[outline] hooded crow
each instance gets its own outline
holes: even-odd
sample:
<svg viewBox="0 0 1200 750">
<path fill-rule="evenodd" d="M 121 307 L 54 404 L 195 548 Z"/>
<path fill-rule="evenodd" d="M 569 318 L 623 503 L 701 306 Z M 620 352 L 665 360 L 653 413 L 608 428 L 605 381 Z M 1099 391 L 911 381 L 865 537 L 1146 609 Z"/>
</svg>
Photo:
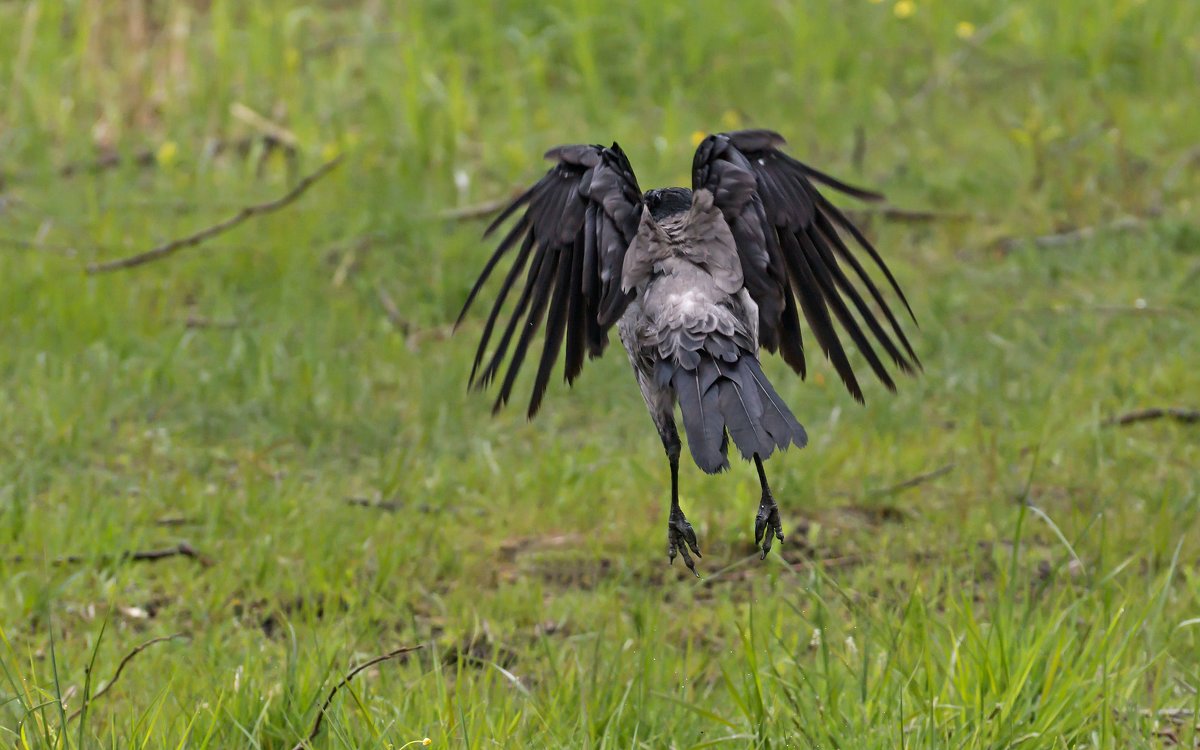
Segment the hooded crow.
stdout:
<svg viewBox="0 0 1200 750">
<path fill-rule="evenodd" d="M 859 229 L 815 187 L 819 184 L 861 200 L 881 200 L 881 195 L 846 184 L 783 153 L 784 138 L 769 130 L 747 130 L 711 135 L 701 142 L 693 159 L 692 186 L 642 191 L 620 146 L 574 145 L 553 148 L 545 156 L 556 163 L 545 176 L 511 203 L 486 230 L 485 237 L 516 216 L 475 283 L 458 318 L 460 323 L 502 258 L 515 253 L 484 326 L 469 382 L 482 389 L 502 375 L 494 411 L 509 401 L 520 368 L 539 329 L 545 329 L 528 412 L 530 419 L 538 412 L 555 362 L 565 347 L 565 381 L 573 384 L 586 359 L 602 355 L 615 324 L 671 466 L 671 500 L 668 524 L 668 559 L 681 555 L 690 571 L 697 572 L 690 552 L 700 557 L 696 534 L 679 506 L 678 475 L 681 442 L 674 417 L 678 406 L 691 455 L 703 472 L 727 470 L 730 439 L 744 460 L 755 462 L 762 493 L 755 521 L 755 542 L 764 558 L 783 534 L 778 507 L 768 484 L 763 462 L 777 450 L 807 444 L 807 433 L 764 374 L 758 353 L 775 352 L 803 379 L 807 371 L 800 316 L 852 396 L 861 403 L 864 397 L 839 335 L 847 334 L 873 373 L 890 391 L 896 388 L 888 366 L 911 375 L 921 364 L 887 300 L 859 257 L 865 253 L 915 322 L 912 310 L 887 265 Z M 514 289 L 518 292 L 506 322 L 498 329 L 503 308 Z"/>
</svg>

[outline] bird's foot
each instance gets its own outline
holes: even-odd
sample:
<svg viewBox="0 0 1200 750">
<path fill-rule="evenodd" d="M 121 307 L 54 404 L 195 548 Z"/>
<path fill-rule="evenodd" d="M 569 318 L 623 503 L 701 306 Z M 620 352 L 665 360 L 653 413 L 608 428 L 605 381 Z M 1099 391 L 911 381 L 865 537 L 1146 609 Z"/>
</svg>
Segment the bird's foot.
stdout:
<svg viewBox="0 0 1200 750">
<path fill-rule="evenodd" d="M 761 549 L 760 559 L 765 559 L 772 547 L 774 539 L 778 539 L 781 543 L 784 539 L 778 507 L 770 492 L 766 490 L 763 494 L 755 522 L 755 542 Z"/>
<path fill-rule="evenodd" d="M 682 555 L 683 561 L 688 568 L 696 577 L 700 577 L 696 569 L 694 561 L 689 553 L 689 549 L 698 557 L 702 557 L 698 547 L 696 534 L 680 508 L 676 504 L 671 511 L 668 526 L 668 555 L 669 561 L 672 565 L 677 554 L 677 552 Z"/>
</svg>

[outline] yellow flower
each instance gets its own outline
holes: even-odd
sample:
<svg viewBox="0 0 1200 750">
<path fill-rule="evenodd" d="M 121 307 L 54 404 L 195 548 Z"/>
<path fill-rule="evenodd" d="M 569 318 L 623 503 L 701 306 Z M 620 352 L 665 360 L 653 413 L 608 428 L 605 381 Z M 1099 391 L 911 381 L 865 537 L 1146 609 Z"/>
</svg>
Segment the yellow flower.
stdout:
<svg viewBox="0 0 1200 750">
<path fill-rule="evenodd" d="M 155 153 L 155 157 L 158 164 L 163 167 L 170 166 L 176 159 L 178 152 L 178 145 L 173 141 L 169 140 L 162 143 Z"/>
<path fill-rule="evenodd" d="M 741 125 L 741 118 L 739 113 L 735 110 L 730 109 L 725 111 L 722 116 L 722 126 L 728 130 L 733 130 L 738 129 Z"/>
<path fill-rule="evenodd" d="M 698 147 L 701 142 L 707 137 L 703 131 L 697 130 L 691 134 L 691 142 L 693 147 Z"/>
<path fill-rule="evenodd" d="M 916 11 L 916 4 L 910 0 L 900 0 L 895 5 L 893 9 L 894 15 L 900 19 L 906 19 L 914 15 Z"/>
<path fill-rule="evenodd" d="M 964 40 L 969 39 L 974 36 L 976 29 L 975 25 L 968 21 L 960 21 L 957 25 L 955 29 L 956 36 Z"/>
</svg>

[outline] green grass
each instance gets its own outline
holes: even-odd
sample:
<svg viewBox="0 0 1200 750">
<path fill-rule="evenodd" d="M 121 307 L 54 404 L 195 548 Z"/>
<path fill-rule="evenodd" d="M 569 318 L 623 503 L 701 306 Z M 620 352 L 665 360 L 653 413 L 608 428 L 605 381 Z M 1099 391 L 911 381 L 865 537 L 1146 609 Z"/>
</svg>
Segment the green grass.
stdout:
<svg viewBox="0 0 1200 750">
<path fill-rule="evenodd" d="M 129 3 L 0 3 L 0 745 L 24 748 L 289 748 L 307 733 L 327 692 L 353 665 L 403 644 L 425 648 L 362 673 L 335 697 L 315 748 L 396 747 L 428 735 L 437 747 L 1153 748 L 1197 746 L 1200 677 L 1200 431 L 1167 421 L 1105 428 L 1105 417 L 1143 406 L 1200 405 L 1200 234 L 1195 221 L 1200 5 L 1182 2 L 921 2 L 902 20 L 892 2 L 761 2 L 508 4 L 231 2 Z M 701 582 L 664 560 L 668 467 L 620 351 L 588 365 L 572 393 L 555 384 L 536 423 L 515 407 L 492 419 L 489 398 L 464 391 L 481 315 L 445 336 L 488 249 L 477 222 L 444 222 L 436 212 L 498 197 L 541 173 L 540 152 L 560 142 L 621 140 L 646 187 L 687 182 L 694 133 L 755 125 L 783 131 L 800 159 L 886 192 L 896 205 L 954 213 L 939 222 L 867 222 L 917 310 L 924 373 L 893 396 L 872 383 L 865 409 L 852 403 L 822 360 L 804 384 L 772 360 L 767 369 L 812 436 L 811 446 L 768 463 L 789 539 L 764 563 L 751 556 L 757 480 L 744 463 L 718 478 L 684 466 L 683 499 L 704 551 Z M 111 275 L 85 276 L 85 264 L 143 250 L 276 196 L 335 152 L 347 160 L 295 205 L 158 263 Z M 121 552 L 169 547 L 185 540 L 213 560 L 122 561 Z M 244 107 L 289 130 L 296 158 L 265 148 Z M 1002 240 L 1097 226 L 1091 238 L 1050 248 Z M 117 684 L 70 721 L 137 644 L 178 632 L 131 659 Z M 95 172 L 79 168 L 110 152 L 151 157 Z M 399 334 L 378 301 L 382 287 L 411 327 Z M 880 491 L 952 463 L 950 471 L 908 490 Z M 398 512 L 347 504 L 347 497 L 399 504 Z M 1145 220 L 1126 232 L 1109 226 L 1128 216 Z M 213 147 L 251 138 L 249 153 Z"/>
</svg>

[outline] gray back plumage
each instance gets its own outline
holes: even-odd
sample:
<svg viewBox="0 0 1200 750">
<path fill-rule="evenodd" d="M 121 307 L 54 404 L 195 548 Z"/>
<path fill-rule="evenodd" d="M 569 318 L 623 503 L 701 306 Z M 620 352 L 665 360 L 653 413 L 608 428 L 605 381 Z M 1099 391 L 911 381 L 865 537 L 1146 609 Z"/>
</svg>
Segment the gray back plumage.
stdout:
<svg viewBox="0 0 1200 750">
<path fill-rule="evenodd" d="M 627 314 L 631 319 L 622 337 L 638 370 L 647 403 L 659 401 L 655 393 L 669 391 L 678 399 L 691 452 L 699 467 L 711 473 L 727 468 L 727 434 L 746 458 L 770 456 L 774 449 L 807 442 L 805 432 L 767 380 L 757 362 L 758 309 L 744 285 L 743 273 L 733 236 L 708 189 L 694 192 L 689 209 L 656 219 L 648 206 L 643 210 L 638 231 L 625 256 L 622 274 L 622 291 L 635 294 L 636 304 Z"/>
</svg>

